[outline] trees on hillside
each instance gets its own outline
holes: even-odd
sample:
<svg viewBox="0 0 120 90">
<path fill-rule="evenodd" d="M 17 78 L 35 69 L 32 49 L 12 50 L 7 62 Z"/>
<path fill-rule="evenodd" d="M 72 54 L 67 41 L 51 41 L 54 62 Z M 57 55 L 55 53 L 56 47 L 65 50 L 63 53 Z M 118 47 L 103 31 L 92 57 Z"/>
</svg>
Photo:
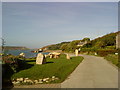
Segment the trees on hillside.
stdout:
<svg viewBox="0 0 120 90">
<path fill-rule="evenodd" d="M 67 47 L 68 44 L 66 43 L 64 44 L 62 44 L 60 48 L 62 51 L 65 51 Z"/>
<path fill-rule="evenodd" d="M 49 46 L 49 49 L 54 50 L 61 49 L 59 50 L 68 51 L 66 52 L 70 51 L 74 52 L 75 48 L 76 49 L 81 47 L 76 46 L 81 42 L 83 42 L 87 41 L 87 44 L 83 45 L 82 48 L 93 48 L 98 49 L 105 48 L 111 46 L 109 47 L 113 46 L 114 47 L 116 43 L 116 33 L 111 33 L 106 35 L 105 35 L 101 37 L 99 37 L 95 39 L 90 41 L 90 38 L 84 38 L 81 40 L 75 40 L 71 42 L 64 42 L 57 44 Z"/>
<path fill-rule="evenodd" d="M 4 50 L 5 40 L 2 38 L 1 37 L 2 43 L 2 52 L 4 52 Z"/>
<path fill-rule="evenodd" d="M 82 41 L 83 42 L 87 41 L 88 43 L 90 40 L 90 38 L 83 38 Z"/>
</svg>

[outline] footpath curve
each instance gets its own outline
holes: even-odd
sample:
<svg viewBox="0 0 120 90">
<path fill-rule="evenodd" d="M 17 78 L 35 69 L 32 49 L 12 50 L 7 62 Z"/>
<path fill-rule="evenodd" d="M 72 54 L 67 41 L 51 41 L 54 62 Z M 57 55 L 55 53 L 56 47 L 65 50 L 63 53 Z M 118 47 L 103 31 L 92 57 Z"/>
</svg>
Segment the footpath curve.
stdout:
<svg viewBox="0 0 120 90">
<path fill-rule="evenodd" d="M 81 56 L 85 57 L 84 58 L 83 62 L 78 65 L 78 66 L 68 78 L 62 83 L 61 84 L 61 88 L 118 88 L 118 69 L 114 67 L 110 64 L 102 57 L 93 56 L 87 55 L 79 55 Z M 73 56 L 72 54 L 71 56 Z"/>
</svg>

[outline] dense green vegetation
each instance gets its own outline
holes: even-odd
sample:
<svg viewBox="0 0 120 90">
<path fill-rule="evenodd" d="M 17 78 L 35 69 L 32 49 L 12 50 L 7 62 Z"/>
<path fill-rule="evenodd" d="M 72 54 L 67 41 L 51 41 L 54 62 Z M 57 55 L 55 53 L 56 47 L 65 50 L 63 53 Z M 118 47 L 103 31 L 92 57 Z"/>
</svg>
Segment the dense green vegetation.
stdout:
<svg viewBox="0 0 120 90">
<path fill-rule="evenodd" d="M 118 55 L 112 54 L 110 54 L 106 56 L 105 55 L 105 59 L 109 61 L 119 67 L 120 67 L 119 63 L 118 62 Z"/>
<path fill-rule="evenodd" d="M 81 40 L 73 40 L 75 41 L 67 42 L 63 42 L 58 44 L 50 45 L 47 47 L 49 50 L 62 50 L 68 52 L 72 52 L 77 48 L 80 48 L 76 46 L 78 45 L 78 42 L 79 44 Z M 43 46 L 43 48 L 44 48 L 44 47 Z"/>
<path fill-rule="evenodd" d="M 90 39 L 88 38 L 84 38 L 81 40 L 76 40 L 69 42 L 63 42 L 58 44 L 50 45 L 49 44 L 48 49 L 53 50 L 61 50 L 67 52 L 74 52 L 75 50 L 76 49 L 81 48 L 81 51 L 97 51 L 99 48 L 99 50 L 102 49 L 106 49 L 111 50 L 112 48 L 112 50 L 116 48 L 115 44 L 116 46 L 116 36 L 118 32 L 114 33 L 112 33 L 105 35 L 101 37 L 99 37 L 95 39 L 90 41 Z M 86 44 L 81 47 L 82 46 L 76 46 L 81 42 L 85 42 L 83 41 L 87 41 L 87 44 Z"/>
<path fill-rule="evenodd" d="M 27 59 L 26 61 L 28 65 L 31 65 L 31 68 L 23 70 L 13 74 L 12 78 L 20 78 L 20 77 L 24 78 L 28 78 L 33 79 L 31 80 L 45 78 L 55 76 L 59 78 L 60 79 L 56 81 L 53 83 L 57 82 L 61 82 L 66 79 L 66 78 L 77 66 L 83 59 L 83 58 L 79 56 L 77 57 L 73 57 L 69 60 L 67 60 L 65 55 L 61 55 L 60 58 L 56 59 L 52 58 L 51 60 L 49 57 L 45 60 L 47 60 L 47 63 L 42 65 L 36 65 L 35 63 L 35 59 Z"/>
<path fill-rule="evenodd" d="M 60 50 L 60 49 L 62 45 L 70 43 L 71 42 L 63 42 L 61 43 L 56 44 L 52 45 L 49 45 L 48 48 L 50 50 Z"/>
<path fill-rule="evenodd" d="M 60 48 L 62 50 L 68 52 L 74 52 L 75 49 L 80 47 L 77 46 L 80 41 L 81 40 L 75 40 L 67 44 L 63 44 Z"/>
<path fill-rule="evenodd" d="M 116 34 L 118 33 L 112 33 L 105 35 L 101 37 L 99 37 L 93 40 L 87 44 L 82 47 L 85 48 L 83 47 L 92 48 L 114 48 L 116 44 Z"/>
</svg>

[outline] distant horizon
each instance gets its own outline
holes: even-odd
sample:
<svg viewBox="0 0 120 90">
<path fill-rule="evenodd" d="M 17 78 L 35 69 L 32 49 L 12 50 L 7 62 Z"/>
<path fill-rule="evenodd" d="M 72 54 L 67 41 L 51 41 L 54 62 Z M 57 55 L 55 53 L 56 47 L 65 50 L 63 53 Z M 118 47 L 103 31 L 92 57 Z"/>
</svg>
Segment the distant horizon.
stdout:
<svg viewBox="0 0 120 90">
<path fill-rule="evenodd" d="M 67 42 L 75 40 L 80 40 L 86 37 L 90 38 L 92 40 L 96 38 L 100 37 L 113 32 L 117 32 L 118 30 L 118 3 L 116 2 L 65 2 L 60 2 L 62 3 L 56 2 L 3 2 L 2 5 L 3 28 L 3 38 L 4 38 L 6 42 L 6 46 L 24 46 L 28 48 L 40 48 L 48 45 L 55 44 L 63 42 Z"/>
</svg>

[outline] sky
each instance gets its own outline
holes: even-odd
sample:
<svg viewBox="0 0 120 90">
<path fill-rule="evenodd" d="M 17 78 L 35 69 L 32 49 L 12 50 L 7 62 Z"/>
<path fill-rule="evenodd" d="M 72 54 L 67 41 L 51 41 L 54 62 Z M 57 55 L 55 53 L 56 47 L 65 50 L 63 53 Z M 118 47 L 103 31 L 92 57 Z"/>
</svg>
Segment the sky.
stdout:
<svg viewBox="0 0 120 90">
<path fill-rule="evenodd" d="M 83 39 L 83 38 L 87 37 L 91 39 L 95 39 L 96 38 L 112 32 L 117 32 L 118 30 L 118 3 L 116 2 L 3 2 L 2 5 L 2 35 L 6 42 L 7 47 L 8 46 L 25 46 L 29 48 L 39 48 L 47 45 L 54 44 L 66 41 L 79 40 Z"/>
</svg>

